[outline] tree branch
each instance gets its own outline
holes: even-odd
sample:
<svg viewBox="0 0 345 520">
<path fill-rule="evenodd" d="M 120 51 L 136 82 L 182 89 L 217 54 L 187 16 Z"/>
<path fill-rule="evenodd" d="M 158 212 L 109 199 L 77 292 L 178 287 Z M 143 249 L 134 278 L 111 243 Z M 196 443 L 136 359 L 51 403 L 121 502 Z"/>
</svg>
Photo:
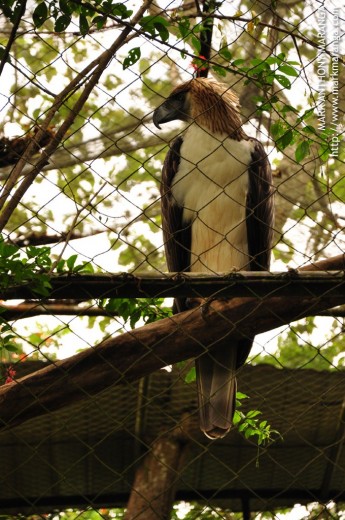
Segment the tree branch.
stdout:
<svg viewBox="0 0 345 520">
<path fill-rule="evenodd" d="M 291 297 L 268 297 L 259 301 L 255 298 L 235 298 L 230 301 L 214 300 L 209 306 L 206 315 L 197 308 L 108 339 L 95 347 L 83 351 L 65 360 L 60 361 L 16 381 L 0 387 L 0 415 L 2 428 L 12 427 L 34 417 L 46 414 L 90 397 L 113 385 L 135 381 L 165 366 L 200 355 L 222 341 L 226 346 L 232 338 L 250 337 L 345 302 L 345 295 L 332 297 L 327 295 L 322 298 L 309 297 L 292 299 Z"/>
<path fill-rule="evenodd" d="M 2 212 L 0 216 L 0 230 L 2 230 L 7 223 L 17 205 L 40 171 L 47 163 L 49 158 L 56 150 L 59 144 L 72 124 L 87 100 L 91 92 L 98 82 L 102 74 L 115 54 L 124 44 L 132 29 L 141 18 L 152 0 L 145 0 L 131 20 L 129 24 L 125 24 L 124 28 L 120 34 L 109 48 L 104 51 L 99 57 L 86 67 L 83 72 L 78 74 L 74 80 L 57 96 L 43 123 L 21 158 L 15 166 L 2 191 L 0 198 L 0 210 L 2 207 Z M 5 207 L 4 206 L 21 173 L 23 168 L 31 157 L 37 145 L 45 134 L 53 117 L 65 100 L 67 95 L 76 90 L 86 82 L 85 88 L 70 111 L 67 117 L 55 134 L 53 138 L 43 151 L 41 156 L 24 178 Z M 89 80 L 85 71 L 92 71 Z"/>
<path fill-rule="evenodd" d="M 8 41 L 4 50 L 2 56 L 0 64 L 0 77 L 2 73 L 5 65 L 9 58 L 11 47 L 17 36 L 17 31 L 20 24 L 21 20 L 25 13 L 26 7 L 26 0 L 21 0 L 19 10 L 16 15 L 10 35 Z"/>
<path fill-rule="evenodd" d="M 47 303 L 29 302 L 24 302 L 14 306 L 0 304 L 1 316 L 4 320 L 9 321 L 29 318 L 41 315 L 58 316 L 56 315 L 71 316 L 102 317 L 111 317 L 118 316 L 118 312 L 110 312 L 97 305 L 88 303 L 82 305 L 74 300 L 65 300 L 62 302 Z"/>
<path fill-rule="evenodd" d="M 135 381 L 163 367 L 200 355 L 223 341 L 225 348 L 233 338 L 251 337 L 310 315 L 314 315 L 338 305 L 345 304 L 344 277 L 338 281 L 340 290 L 335 292 L 328 291 L 320 295 L 314 295 L 307 291 L 305 296 L 273 296 L 274 292 L 264 297 L 234 297 L 231 301 L 211 300 L 207 307 L 207 312 L 201 312 L 200 307 L 161 320 L 106 340 L 93 348 L 87 349 L 65 360 L 58 361 L 49 366 L 0 388 L 0 428 L 12 427 L 34 417 L 48 413 L 92 396 L 113 385 Z M 329 260 L 324 260 L 301 269 L 303 271 L 323 269 L 327 266 L 344 266 L 344 254 Z M 290 280 L 297 276 L 296 271 L 291 271 Z M 289 284 L 289 276 L 284 282 Z"/>
</svg>

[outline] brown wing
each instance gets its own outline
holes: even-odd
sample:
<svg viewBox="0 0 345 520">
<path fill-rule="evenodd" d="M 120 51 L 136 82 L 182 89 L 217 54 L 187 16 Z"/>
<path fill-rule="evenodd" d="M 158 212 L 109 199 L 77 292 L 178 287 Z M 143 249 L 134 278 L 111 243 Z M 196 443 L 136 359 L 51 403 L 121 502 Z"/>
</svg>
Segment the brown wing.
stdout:
<svg viewBox="0 0 345 520">
<path fill-rule="evenodd" d="M 246 220 L 248 247 L 249 254 L 251 259 L 250 264 L 250 270 L 255 271 L 269 270 L 273 235 L 274 217 L 274 207 L 272 177 L 271 168 L 265 151 L 262 145 L 259 141 L 255 140 L 255 146 L 252 155 L 252 160 L 248 168 L 249 184 L 246 202 L 247 212 Z M 242 366 L 246 360 L 250 352 L 253 339 L 246 338 L 239 341 L 239 345 L 237 357 L 237 367 Z"/>
<path fill-rule="evenodd" d="M 180 162 L 180 150 L 183 140 L 182 136 L 174 140 L 168 153 L 165 159 L 162 172 L 161 193 L 162 226 L 165 251 L 168 269 L 171 272 L 181 272 L 190 270 L 191 231 L 191 224 L 183 224 L 183 208 L 178 205 L 171 192 L 171 187 L 173 179 L 178 170 Z M 185 309 L 185 299 L 177 299 L 175 302 L 175 310 L 179 312 Z"/>
<path fill-rule="evenodd" d="M 270 265 L 270 259 L 273 235 L 274 217 L 274 207 L 272 177 L 270 165 L 265 151 L 261 143 L 255 140 L 255 147 L 252 156 L 252 161 L 248 169 L 249 179 L 249 186 L 246 203 L 247 209 L 247 233 L 249 254 L 251 258 L 250 266 L 252 271 L 257 271 L 268 270 Z"/>
</svg>

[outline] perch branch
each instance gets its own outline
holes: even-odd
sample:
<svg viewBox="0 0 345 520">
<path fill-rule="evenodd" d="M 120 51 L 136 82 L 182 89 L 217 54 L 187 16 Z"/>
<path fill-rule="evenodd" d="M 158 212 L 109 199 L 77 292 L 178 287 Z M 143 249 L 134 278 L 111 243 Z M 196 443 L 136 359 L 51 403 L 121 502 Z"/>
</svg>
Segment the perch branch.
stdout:
<svg viewBox="0 0 345 520">
<path fill-rule="evenodd" d="M 307 297 L 292 298 L 288 297 L 269 297 L 259 300 L 255 297 L 235 298 L 229 301 L 217 300 L 210 304 L 206 318 L 199 308 L 184 312 L 106 340 L 95 347 L 83 351 L 67 359 L 62 360 L 0 388 L 0 406 L 1 428 L 9 428 L 37 416 L 43 415 L 88 398 L 115 384 L 135 381 L 165 366 L 198 356 L 220 342 L 228 343 L 230 338 L 251 337 L 307 316 L 345 303 L 345 293 L 341 296 Z"/>
</svg>

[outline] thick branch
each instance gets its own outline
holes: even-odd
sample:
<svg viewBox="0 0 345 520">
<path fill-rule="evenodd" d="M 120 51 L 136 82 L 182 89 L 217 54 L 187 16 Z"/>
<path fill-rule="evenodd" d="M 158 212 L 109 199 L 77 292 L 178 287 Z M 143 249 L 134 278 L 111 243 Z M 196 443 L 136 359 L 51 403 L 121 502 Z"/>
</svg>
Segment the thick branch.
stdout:
<svg viewBox="0 0 345 520">
<path fill-rule="evenodd" d="M 230 339 L 258 334 L 332 307 L 345 303 L 345 294 L 336 297 L 326 296 L 321 298 L 309 297 L 292 299 L 287 297 L 269 297 L 259 301 L 255 298 L 235 298 L 230 301 L 216 300 L 210 305 L 206 316 L 197 308 L 106 340 L 94 348 L 88 349 L 65 360 L 59 361 L 48 367 L 0 388 L 0 414 L 2 427 L 12 427 L 34 417 L 48 413 L 87 398 L 113 385 L 137 380 L 146 375 L 167 365 L 201 355 L 204 351 L 221 342 L 227 345 Z"/>
<path fill-rule="evenodd" d="M 137 380 L 165 366 L 198 356 L 220 342 L 224 342 L 226 347 L 231 339 L 247 336 L 251 337 L 310 315 L 314 315 L 328 309 L 345 303 L 344 281 L 339 280 L 340 291 L 328 291 L 318 297 L 310 293 L 302 297 L 280 296 L 269 295 L 260 299 L 256 297 L 236 297 L 229 301 L 215 300 L 209 305 L 206 312 L 200 312 L 200 308 L 187 311 L 104 341 L 95 347 L 83 351 L 65 360 L 58 361 L 50 366 L 0 388 L 0 406 L 1 428 L 12 427 L 34 417 L 42 415 L 90 397 L 113 385 Z M 344 254 L 332 259 L 305 266 L 302 270 L 344 268 Z"/>
</svg>

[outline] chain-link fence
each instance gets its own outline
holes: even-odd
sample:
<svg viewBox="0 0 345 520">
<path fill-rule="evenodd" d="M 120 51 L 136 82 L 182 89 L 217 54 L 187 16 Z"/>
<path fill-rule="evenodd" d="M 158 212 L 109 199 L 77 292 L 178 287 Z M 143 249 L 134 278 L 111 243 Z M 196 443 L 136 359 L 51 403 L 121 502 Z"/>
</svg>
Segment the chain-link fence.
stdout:
<svg viewBox="0 0 345 520">
<path fill-rule="evenodd" d="M 343 139 L 344 91 L 344 11 L 338 2 L 226 2 L 118 3 L 110 1 L 34 2 L 1 1 L 0 54 L 1 94 L 0 179 L 1 386 L 0 391 L 0 515 L 4 518 L 96 519 L 341 518 L 345 515 L 344 434 L 344 214 Z"/>
</svg>

